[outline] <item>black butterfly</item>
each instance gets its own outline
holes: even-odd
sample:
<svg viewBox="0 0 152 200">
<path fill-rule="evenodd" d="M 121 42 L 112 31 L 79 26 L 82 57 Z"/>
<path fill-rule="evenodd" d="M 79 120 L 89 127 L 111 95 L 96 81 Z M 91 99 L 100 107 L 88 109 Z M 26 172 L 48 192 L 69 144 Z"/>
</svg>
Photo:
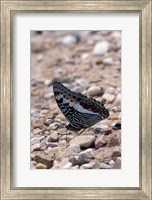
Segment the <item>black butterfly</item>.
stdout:
<svg viewBox="0 0 152 200">
<path fill-rule="evenodd" d="M 82 130 L 80 129 L 85 129 L 90 127 L 100 121 L 108 117 L 109 115 L 109 110 L 104 107 L 104 103 L 105 102 L 101 103 L 93 99 L 87 97 L 80 93 L 73 92 L 71 91 L 60 83 L 58 82 L 54 82 L 53 84 L 53 88 L 56 101 L 60 109 L 69 122 L 69 124 L 65 127 L 68 129 L 76 132 Z"/>
</svg>

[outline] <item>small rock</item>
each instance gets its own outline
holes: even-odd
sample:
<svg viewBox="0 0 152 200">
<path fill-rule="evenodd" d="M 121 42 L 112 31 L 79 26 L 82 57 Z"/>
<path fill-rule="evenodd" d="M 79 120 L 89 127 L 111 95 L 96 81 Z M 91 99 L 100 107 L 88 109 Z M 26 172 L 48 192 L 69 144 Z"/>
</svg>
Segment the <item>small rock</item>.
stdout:
<svg viewBox="0 0 152 200">
<path fill-rule="evenodd" d="M 118 134 L 116 133 L 112 133 L 109 138 L 108 145 L 109 147 L 114 146 L 119 146 L 120 144 L 120 138 Z"/>
<path fill-rule="evenodd" d="M 98 42 L 95 46 L 93 50 L 93 55 L 98 56 L 102 55 L 106 53 L 107 53 L 110 48 L 110 46 L 109 42 L 105 41 L 100 41 L 102 42 Z"/>
<path fill-rule="evenodd" d="M 79 169 L 79 165 L 74 165 L 76 166 L 72 166 L 71 169 L 76 170 L 74 169 Z"/>
<path fill-rule="evenodd" d="M 116 90 L 115 89 L 114 87 L 108 87 L 105 92 L 105 93 L 112 94 L 114 95 Z"/>
<path fill-rule="evenodd" d="M 89 87 L 89 82 L 86 80 L 82 79 L 78 79 L 76 82 L 80 87 L 81 85 L 81 88 L 85 89 Z"/>
<path fill-rule="evenodd" d="M 45 126 L 49 126 L 52 122 L 52 120 L 51 119 L 47 119 L 47 120 L 43 122 Z"/>
<path fill-rule="evenodd" d="M 87 148 L 91 146 L 94 142 L 95 140 L 95 136 L 93 135 L 81 135 L 76 137 L 70 141 L 70 145 L 72 144 L 76 144 L 81 146 L 79 147 Z"/>
<path fill-rule="evenodd" d="M 75 92 L 78 93 L 82 93 L 82 88 L 78 86 L 77 85 L 74 89 Z"/>
<path fill-rule="evenodd" d="M 63 148 L 67 146 L 67 144 L 66 140 L 63 140 L 59 142 L 58 145 L 59 147 Z"/>
<path fill-rule="evenodd" d="M 48 100 L 51 99 L 52 96 L 53 98 L 54 94 L 55 93 L 51 92 L 49 93 L 48 93 L 44 95 L 44 99 Z"/>
<path fill-rule="evenodd" d="M 95 96 L 100 94 L 104 91 L 102 90 L 101 89 L 101 88 L 97 86 L 91 86 L 88 90 L 88 95 L 93 96 Z"/>
<path fill-rule="evenodd" d="M 31 141 L 31 145 L 34 145 L 40 143 L 40 142 L 39 138 L 32 138 Z"/>
<path fill-rule="evenodd" d="M 70 144 L 70 146 L 63 151 L 60 155 L 61 158 L 67 157 L 72 154 L 78 154 L 81 150 L 79 145 L 77 144 Z"/>
<path fill-rule="evenodd" d="M 66 135 L 68 136 L 64 135 L 61 137 L 61 140 L 64 140 L 68 142 L 72 140 L 74 137 L 73 135 Z"/>
<path fill-rule="evenodd" d="M 82 165 L 81 165 L 80 169 L 91 169 L 95 166 L 95 162 L 93 161 L 90 162 Z"/>
<path fill-rule="evenodd" d="M 111 169 L 111 166 L 103 162 L 102 162 L 99 167 L 101 169 Z"/>
<path fill-rule="evenodd" d="M 36 169 L 47 169 L 47 166 L 41 163 L 39 163 L 36 165 Z"/>
<path fill-rule="evenodd" d="M 71 35 L 69 35 L 65 36 L 62 40 L 62 42 L 65 46 L 69 46 L 75 44 L 77 41 L 76 37 L 75 37 Z"/>
<path fill-rule="evenodd" d="M 52 132 L 50 136 L 48 136 L 48 140 L 47 138 L 48 142 L 57 142 L 59 138 L 58 137 L 58 133 L 57 132 L 53 132 L 53 134 Z"/>
<path fill-rule="evenodd" d="M 43 41 L 41 36 L 38 36 L 31 39 L 31 51 L 37 53 L 43 51 Z"/>
<path fill-rule="evenodd" d="M 121 122 L 120 121 L 115 123 L 112 125 L 112 128 L 116 130 L 122 129 L 121 128 Z"/>
<path fill-rule="evenodd" d="M 109 58 L 105 58 L 103 61 L 103 64 L 106 65 L 112 65 L 113 64 L 113 60 L 110 56 Z"/>
<path fill-rule="evenodd" d="M 58 158 L 60 156 L 61 152 L 62 152 L 60 147 L 53 147 L 55 148 L 48 147 L 48 148 L 45 152 L 52 158 Z"/>
<path fill-rule="evenodd" d="M 113 31 L 111 35 L 113 39 L 115 39 L 120 40 L 121 36 L 121 32 L 119 31 Z"/>
<path fill-rule="evenodd" d="M 114 104 L 118 106 L 119 105 L 121 105 L 121 93 L 119 93 L 116 98 Z"/>
<path fill-rule="evenodd" d="M 41 62 L 44 58 L 43 54 L 39 54 L 38 56 L 37 54 L 36 60 L 39 62 Z"/>
<path fill-rule="evenodd" d="M 105 99 L 106 101 L 106 102 L 111 104 L 112 103 L 113 103 L 115 99 L 115 95 L 105 93 L 102 97 L 104 101 Z"/>
<path fill-rule="evenodd" d="M 34 152 L 32 151 L 36 151 L 40 150 L 41 146 L 41 144 L 39 143 L 37 144 L 35 144 L 31 146 L 31 151 Z"/>
<path fill-rule="evenodd" d="M 98 127 L 95 127 L 94 131 L 96 132 L 94 133 L 100 134 L 98 133 L 108 135 L 111 133 L 112 133 L 112 128 L 107 127 L 109 128 L 103 128 L 96 126 Z"/>
<path fill-rule="evenodd" d="M 115 161 L 111 159 L 109 163 L 109 165 L 114 165 L 115 162 L 113 162 Z"/>
<path fill-rule="evenodd" d="M 121 156 L 121 152 L 119 147 L 117 147 L 113 150 L 112 157 L 115 161 L 116 159 L 116 158 Z"/>
<path fill-rule="evenodd" d="M 68 161 L 68 158 L 64 158 L 60 164 L 60 168 L 62 168 L 66 169 L 71 168 L 72 164 L 72 163 Z"/>
<path fill-rule="evenodd" d="M 33 130 L 32 133 L 34 135 L 36 135 L 42 132 L 42 130 L 38 128 L 37 128 Z"/>
<path fill-rule="evenodd" d="M 97 139 L 95 141 L 95 148 L 97 149 L 101 147 L 106 145 L 108 141 L 107 142 L 107 137 L 104 135 L 98 135 Z"/>
<path fill-rule="evenodd" d="M 121 159 L 122 158 L 118 157 L 115 162 L 115 163 L 113 167 L 115 169 L 120 169 L 121 167 Z"/>
<path fill-rule="evenodd" d="M 51 168 L 53 165 L 53 159 L 48 156 L 40 155 L 35 155 L 35 160 L 37 163 L 41 163 L 47 166 L 47 168 Z"/>
<path fill-rule="evenodd" d="M 58 124 L 56 122 L 54 123 L 49 125 L 49 126 L 52 130 L 56 130 L 58 128 Z"/>
<path fill-rule="evenodd" d="M 85 61 L 89 59 L 89 54 L 87 53 L 83 53 L 81 57 L 82 60 Z"/>
</svg>

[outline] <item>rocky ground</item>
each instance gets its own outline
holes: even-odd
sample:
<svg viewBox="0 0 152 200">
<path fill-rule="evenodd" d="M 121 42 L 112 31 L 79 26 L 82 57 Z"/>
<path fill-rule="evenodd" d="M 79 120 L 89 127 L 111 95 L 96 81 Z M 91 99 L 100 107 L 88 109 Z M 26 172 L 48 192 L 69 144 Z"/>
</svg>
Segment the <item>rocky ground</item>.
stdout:
<svg viewBox="0 0 152 200">
<path fill-rule="evenodd" d="M 31 31 L 31 169 L 117 169 L 121 168 L 121 81 L 121 32 L 117 31 Z M 110 112 L 110 117 L 96 124 L 79 135 L 66 129 L 65 125 L 67 121 L 59 109 L 54 98 L 52 85 L 55 80 L 59 81 L 73 91 L 82 93 L 101 102 L 104 98 L 106 101 L 106 108 L 113 108 Z"/>
</svg>

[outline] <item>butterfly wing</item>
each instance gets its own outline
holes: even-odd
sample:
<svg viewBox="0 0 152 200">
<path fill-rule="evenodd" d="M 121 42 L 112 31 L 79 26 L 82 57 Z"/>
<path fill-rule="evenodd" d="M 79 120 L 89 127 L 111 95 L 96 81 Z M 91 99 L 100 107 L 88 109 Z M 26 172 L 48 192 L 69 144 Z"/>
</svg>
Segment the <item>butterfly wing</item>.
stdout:
<svg viewBox="0 0 152 200">
<path fill-rule="evenodd" d="M 53 87 L 55 98 L 58 105 L 58 106 L 62 112 L 69 122 L 69 124 L 67 128 L 73 131 L 79 131 L 79 130 L 87 128 L 91 126 L 105 118 L 109 116 L 109 113 L 107 109 L 101 104 L 95 100 L 94 99 L 90 99 L 83 95 L 79 93 L 76 93 L 71 91 L 60 83 L 58 82 L 54 82 Z"/>
</svg>

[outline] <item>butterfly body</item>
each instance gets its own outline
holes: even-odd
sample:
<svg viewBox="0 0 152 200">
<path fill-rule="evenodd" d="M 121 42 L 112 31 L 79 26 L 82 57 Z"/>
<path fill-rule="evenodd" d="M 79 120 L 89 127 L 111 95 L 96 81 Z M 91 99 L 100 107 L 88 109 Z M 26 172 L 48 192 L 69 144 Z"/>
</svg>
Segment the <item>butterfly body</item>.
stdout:
<svg viewBox="0 0 152 200">
<path fill-rule="evenodd" d="M 85 129 L 90 127 L 100 121 L 108 117 L 109 115 L 109 111 L 105 108 L 103 104 L 93 99 L 87 97 L 80 93 L 73 92 L 58 82 L 54 82 L 53 87 L 55 98 L 58 105 L 58 106 L 62 112 L 69 122 L 69 124 L 65 127 L 68 129 L 76 132 L 82 130 L 80 129 Z"/>
</svg>

